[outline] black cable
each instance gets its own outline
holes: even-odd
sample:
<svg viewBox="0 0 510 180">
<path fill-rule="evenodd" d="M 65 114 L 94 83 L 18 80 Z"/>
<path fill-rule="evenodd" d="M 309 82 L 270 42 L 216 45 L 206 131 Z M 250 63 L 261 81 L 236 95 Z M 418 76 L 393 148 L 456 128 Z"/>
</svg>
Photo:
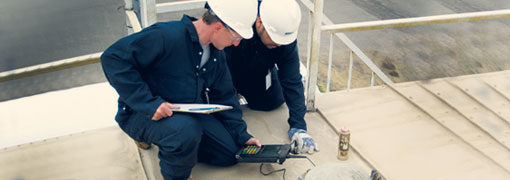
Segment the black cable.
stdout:
<svg viewBox="0 0 510 180">
<path fill-rule="evenodd" d="M 313 161 L 306 156 L 305 156 L 308 161 L 315 167 L 316 167 L 315 163 L 313 163 Z M 306 174 L 312 169 L 310 168 L 306 170 L 305 174 Z"/>
<path fill-rule="evenodd" d="M 262 162 L 259 168 L 260 173 L 264 175 L 265 176 L 269 175 L 273 173 L 283 171 L 283 180 L 285 180 L 285 178 L 286 168 L 284 168 L 276 170 L 271 171 L 267 173 L 264 173 L 262 170 L 262 166 L 265 164 L 263 163 Z M 312 160 L 306 156 L 294 155 L 287 155 L 287 158 L 305 158 L 315 167 L 316 167 L 315 163 Z M 312 169 L 308 169 L 305 174 L 309 172 Z"/>
<path fill-rule="evenodd" d="M 315 168 L 316 166 L 311 159 L 310 160 L 307 156 L 299 155 L 289 155 L 291 154 L 287 155 L 287 158 L 306 158 Z"/>
<path fill-rule="evenodd" d="M 283 176 L 283 180 L 285 180 L 285 178 L 286 168 L 284 168 L 276 170 L 271 171 L 267 173 L 264 173 L 262 170 L 262 166 L 265 164 L 263 163 L 262 162 L 259 168 L 260 173 L 264 175 L 265 176 L 269 175 L 273 173 L 283 171 L 283 175 L 281 176 Z"/>
<path fill-rule="evenodd" d="M 306 160 L 307 158 L 309 162 L 315 167 L 316 167 L 316 166 L 311 159 L 309 159 L 306 155 Z"/>
</svg>

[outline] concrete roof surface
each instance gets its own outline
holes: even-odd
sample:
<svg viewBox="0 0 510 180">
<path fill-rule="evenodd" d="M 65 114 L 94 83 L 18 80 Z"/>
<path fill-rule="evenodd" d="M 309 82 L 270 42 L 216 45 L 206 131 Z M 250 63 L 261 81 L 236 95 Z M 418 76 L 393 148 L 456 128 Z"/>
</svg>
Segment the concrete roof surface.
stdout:
<svg viewBox="0 0 510 180">
<path fill-rule="evenodd" d="M 309 127 L 309 133 L 317 140 L 321 151 L 308 157 L 318 166 L 341 162 L 350 164 L 369 174 L 371 169 L 376 169 L 387 179 L 510 179 L 510 81 L 510 71 L 499 72 L 403 83 L 322 94 L 318 95 L 316 101 L 318 112 L 308 113 L 305 118 Z M 141 150 L 118 128 L 113 119 L 117 95 L 106 82 L 76 88 L 48 93 L 0 103 L 0 157 L 0 177 L 10 179 L 162 179 L 159 173 L 157 147 L 147 150 Z M 266 144 L 290 142 L 287 135 L 288 126 L 287 122 L 288 110 L 285 105 L 271 112 L 252 111 L 244 107 L 244 118 L 247 122 L 249 132 Z M 192 171 L 193 179 L 282 179 L 281 171 L 265 177 L 259 173 L 259 164 L 240 164 L 227 168 L 198 164 Z M 286 168 L 286 179 L 297 179 L 314 166 L 305 159 L 288 159 L 283 165 L 273 164 L 263 166 L 264 170 Z M 338 130 L 345 126 L 351 130 L 351 153 L 348 161 L 337 160 L 338 146 Z"/>
</svg>

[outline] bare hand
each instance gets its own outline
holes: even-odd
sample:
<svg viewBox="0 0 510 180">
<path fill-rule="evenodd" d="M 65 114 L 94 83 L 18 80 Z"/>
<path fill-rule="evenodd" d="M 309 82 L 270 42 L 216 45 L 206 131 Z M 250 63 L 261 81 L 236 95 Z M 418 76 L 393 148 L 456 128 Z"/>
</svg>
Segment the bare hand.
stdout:
<svg viewBox="0 0 510 180">
<path fill-rule="evenodd" d="M 261 147 L 261 142 L 257 139 L 253 137 L 251 138 L 247 141 L 244 143 L 247 145 L 256 145 L 260 147 Z"/>
<path fill-rule="evenodd" d="M 167 102 L 164 102 L 158 107 L 152 118 L 152 120 L 156 120 L 155 121 L 159 120 L 163 118 L 172 116 L 173 112 L 172 109 L 179 109 L 180 107 Z"/>
</svg>

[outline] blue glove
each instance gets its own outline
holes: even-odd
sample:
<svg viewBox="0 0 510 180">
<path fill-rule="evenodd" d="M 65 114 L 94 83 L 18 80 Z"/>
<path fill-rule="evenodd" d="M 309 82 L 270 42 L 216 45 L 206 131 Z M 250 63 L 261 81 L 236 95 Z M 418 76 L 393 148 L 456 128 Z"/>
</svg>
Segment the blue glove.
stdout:
<svg viewBox="0 0 510 180">
<path fill-rule="evenodd" d="M 297 154 L 308 152 L 310 154 L 314 153 L 315 151 L 319 151 L 318 145 L 317 145 L 312 137 L 308 134 L 307 134 L 306 130 L 295 128 L 291 128 L 288 132 L 289 136 L 291 139 L 291 151 Z"/>
</svg>

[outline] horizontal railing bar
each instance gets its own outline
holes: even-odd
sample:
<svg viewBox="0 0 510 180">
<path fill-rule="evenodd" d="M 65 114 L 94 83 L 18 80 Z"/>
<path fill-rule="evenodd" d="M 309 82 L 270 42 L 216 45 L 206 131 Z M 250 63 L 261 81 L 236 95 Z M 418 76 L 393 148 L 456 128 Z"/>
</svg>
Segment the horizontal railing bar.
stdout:
<svg viewBox="0 0 510 180">
<path fill-rule="evenodd" d="M 56 61 L 27 67 L 3 72 L 0 73 L 0 82 L 2 82 L 19 79 L 23 78 L 37 75 L 61 70 L 76 67 L 82 66 L 90 64 L 99 63 L 102 52 L 91 54 Z"/>
<path fill-rule="evenodd" d="M 204 0 L 189 0 L 187 1 L 170 2 L 164 3 L 157 3 L 156 6 L 156 13 L 163 13 L 181 11 L 190 10 L 203 8 L 205 4 L 206 1 Z"/>
<path fill-rule="evenodd" d="M 510 8 L 505 10 L 500 10 L 468 13 L 450 14 L 444 15 L 430 16 L 411 18 L 384 20 L 362 22 L 327 25 L 321 27 L 321 30 L 325 31 L 336 32 L 349 32 L 381 29 L 394 28 L 415 26 L 424 25 L 446 23 L 463 22 L 484 20 L 502 18 L 506 18 L 510 17 Z"/>
<path fill-rule="evenodd" d="M 100 62 L 100 57 L 103 52 L 98 52 L 100 53 L 95 53 L 66 59 L 43 64 L 36 65 L 3 72 L 0 73 L 0 83 L 2 82 L 19 79 L 23 78 L 42 74 L 71 68 L 83 66 Z M 126 14 L 130 24 L 133 29 L 134 33 L 141 31 L 141 26 L 135 13 L 131 10 L 125 10 Z"/>
</svg>

